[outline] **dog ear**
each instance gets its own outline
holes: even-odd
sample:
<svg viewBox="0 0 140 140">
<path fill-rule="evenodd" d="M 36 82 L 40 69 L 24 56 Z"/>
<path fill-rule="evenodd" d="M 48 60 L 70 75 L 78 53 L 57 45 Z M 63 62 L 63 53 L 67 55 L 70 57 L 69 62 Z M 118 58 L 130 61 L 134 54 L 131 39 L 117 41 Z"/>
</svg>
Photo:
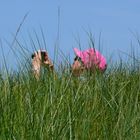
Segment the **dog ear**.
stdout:
<svg viewBox="0 0 140 140">
<path fill-rule="evenodd" d="M 48 54 L 46 51 L 44 54 L 44 61 L 47 61 L 49 59 Z"/>
<path fill-rule="evenodd" d="M 49 58 L 48 57 L 48 53 L 45 51 L 41 52 L 42 62 L 43 60 L 43 62 L 48 60 Z"/>
<path fill-rule="evenodd" d="M 44 52 L 41 51 L 41 60 L 43 63 L 44 59 L 45 54 L 44 56 Z"/>
<path fill-rule="evenodd" d="M 35 56 L 33 53 L 31 56 L 32 60 Z"/>
</svg>

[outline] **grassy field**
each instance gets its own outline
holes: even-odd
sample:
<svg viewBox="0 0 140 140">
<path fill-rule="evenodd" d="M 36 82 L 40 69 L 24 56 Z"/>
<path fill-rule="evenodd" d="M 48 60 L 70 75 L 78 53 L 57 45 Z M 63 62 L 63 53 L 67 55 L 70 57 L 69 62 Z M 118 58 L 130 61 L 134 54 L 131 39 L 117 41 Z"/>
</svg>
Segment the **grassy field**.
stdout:
<svg viewBox="0 0 140 140">
<path fill-rule="evenodd" d="M 73 77 L 67 67 L 61 66 L 61 70 L 56 70 L 57 76 L 50 73 L 43 74 L 39 81 L 36 80 L 31 73 L 30 68 L 21 69 L 15 72 L 9 71 L 6 63 L 6 59 L 3 54 L 4 60 L 4 69 L 0 69 L 0 140 L 51 140 L 49 139 L 58 140 L 72 139 L 81 140 L 139 140 L 140 138 L 140 75 L 139 62 L 132 59 L 132 61 L 124 64 L 121 60 L 116 64 L 108 64 L 108 68 L 104 74 L 96 73 L 91 75 L 87 74 L 80 78 Z M 23 49 L 21 44 L 16 40 L 17 44 Z M 37 37 L 38 47 L 41 43 Z M 31 40 L 33 46 L 36 44 Z M 92 39 L 90 44 L 94 45 Z M 43 36 L 43 42 L 45 40 Z"/>
<path fill-rule="evenodd" d="M 121 140 L 125 139 L 136 140 L 140 139 L 140 71 L 129 69 L 125 66 L 118 65 L 107 70 L 104 75 L 96 74 L 89 76 L 88 75 L 81 79 L 73 77 L 67 71 L 58 77 L 56 77 L 52 74 L 45 75 L 38 81 L 30 74 L 30 70 L 28 73 L 9 73 L 5 78 L 1 77 L 0 80 L 0 140 L 8 140 L 43 139 L 45 140 L 50 139 L 80 139 L 78 140 L 93 139 L 106 140 L 110 139 Z M 1 75 L 3 74 L 1 70 Z"/>
</svg>

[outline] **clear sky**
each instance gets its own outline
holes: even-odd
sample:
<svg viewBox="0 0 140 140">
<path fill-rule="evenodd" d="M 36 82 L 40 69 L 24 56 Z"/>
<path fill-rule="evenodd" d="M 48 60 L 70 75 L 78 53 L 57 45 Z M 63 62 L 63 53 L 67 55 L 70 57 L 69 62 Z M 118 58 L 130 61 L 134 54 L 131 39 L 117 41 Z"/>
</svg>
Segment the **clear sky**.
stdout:
<svg viewBox="0 0 140 140">
<path fill-rule="evenodd" d="M 61 49 L 62 49 L 66 56 L 69 55 L 72 57 L 74 56 L 73 47 L 78 47 L 78 43 L 75 41 L 80 38 L 81 45 L 83 49 L 87 48 L 88 44 L 88 37 L 86 32 L 90 31 L 94 34 L 96 48 L 98 48 L 98 43 L 100 32 L 101 34 L 101 39 L 102 53 L 109 59 L 110 56 L 117 58 L 118 54 L 121 55 L 125 55 L 120 52 L 129 52 L 131 43 L 131 41 L 135 41 L 134 37 L 131 31 L 135 32 L 140 33 L 140 0 L 119 0 L 115 1 L 111 0 L 68 0 L 70 1 L 62 0 L 1 0 L 0 3 L 0 38 L 2 42 L 6 58 L 10 60 L 14 59 L 12 51 L 9 52 L 9 48 L 5 41 L 6 40 L 12 44 L 13 38 L 13 34 L 15 34 L 24 16 L 27 12 L 29 13 L 22 26 L 20 31 L 17 36 L 17 38 L 25 38 L 27 44 L 28 50 L 32 49 L 29 42 L 28 43 L 29 35 L 34 36 L 34 29 L 37 33 L 40 38 L 40 28 L 41 26 L 46 37 L 47 43 L 47 48 L 49 53 L 52 58 L 54 54 L 54 48 L 57 37 L 58 25 L 58 6 L 60 9 L 60 19 L 59 34 L 60 32 L 59 45 Z M 17 47 L 13 46 L 15 52 Z"/>
</svg>

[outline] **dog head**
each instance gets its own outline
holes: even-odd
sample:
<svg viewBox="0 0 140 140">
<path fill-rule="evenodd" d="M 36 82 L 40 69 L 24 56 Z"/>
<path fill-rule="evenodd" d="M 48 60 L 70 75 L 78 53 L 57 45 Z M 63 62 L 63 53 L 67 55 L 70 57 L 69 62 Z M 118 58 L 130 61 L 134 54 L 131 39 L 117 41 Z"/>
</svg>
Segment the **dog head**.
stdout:
<svg viewBox="0 0 140 140">
<path fill-rule="evenodd" d="M 51 61 L 48 56 L 48 54 L 46 50 L 39 50 L 35 52 L 31 55 L 32 61 L 32 65 L 33 71 L 35 75 L 35 76 L 37 79 L 40 75 L 40 70 L 41 66 L 47 67 L 48 69 L 53 70 L 53 65 Z"/>
<path fill-rule="evenodd" d="M 88 70 L 92 72 L 95 72 L 95 70 L 99 70 L 100 72 L 104 72 L 106 70 L 107 66 L 106 60 L 104 56 L 98 51 L 93 48 L 85 49 L 87 50 L 82 51 L 76 48 L 74 48 L 74 51 L 76 55 L 76 59 L 75 57 L 74 62 L 72 66 L 72 70 L 74 75 L 80 76 L 80 75 L 84 70 Z"/>
<path fill-rule="evenodd" d="M 42 64 L 45 60 L 46 61 L 49 59 L 48 56 L 47 52 L 45 50 L 41 51 L 39 49 L 36 53 L 35 51 L 31 56 L 33 60 L 36 56 L 37 57 L 41 60 L 39 61 L 42 61 Z"/>
<path fill-rule="evenodd" d="M 85 69 L 85 68 L 82 61 L 80 57 L 76 56 L 72 65 L 72 74 L 75 76 L 80 76 L 83 72 Z"/>
</svg>

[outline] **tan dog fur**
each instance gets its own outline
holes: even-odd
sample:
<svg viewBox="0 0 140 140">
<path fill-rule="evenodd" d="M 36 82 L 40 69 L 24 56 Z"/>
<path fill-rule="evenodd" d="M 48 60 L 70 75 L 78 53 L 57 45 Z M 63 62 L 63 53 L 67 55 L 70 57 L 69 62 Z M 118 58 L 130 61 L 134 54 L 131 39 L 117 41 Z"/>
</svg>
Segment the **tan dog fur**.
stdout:
<svg viewBox="0 0 140 140">
<path fill-rule="evenodd" d="M 36 79 L 39 79 L 40 75 L 40 71 L 42 66 L 47 67 L 47 69 L 49 69 L 51 71 L 55 70 L 54 69 L 53 63 L 51 61 L 48 55 L 47 51 L 43 51 L 39 50 L 35 52 L 34 53 L 32 56 L 32 66 L 33 74 L 34 74 Z M 42 59 L 42 55 L 44 55 L 43 58 L 44 56 L 44 60 Z"/>
</svg>

